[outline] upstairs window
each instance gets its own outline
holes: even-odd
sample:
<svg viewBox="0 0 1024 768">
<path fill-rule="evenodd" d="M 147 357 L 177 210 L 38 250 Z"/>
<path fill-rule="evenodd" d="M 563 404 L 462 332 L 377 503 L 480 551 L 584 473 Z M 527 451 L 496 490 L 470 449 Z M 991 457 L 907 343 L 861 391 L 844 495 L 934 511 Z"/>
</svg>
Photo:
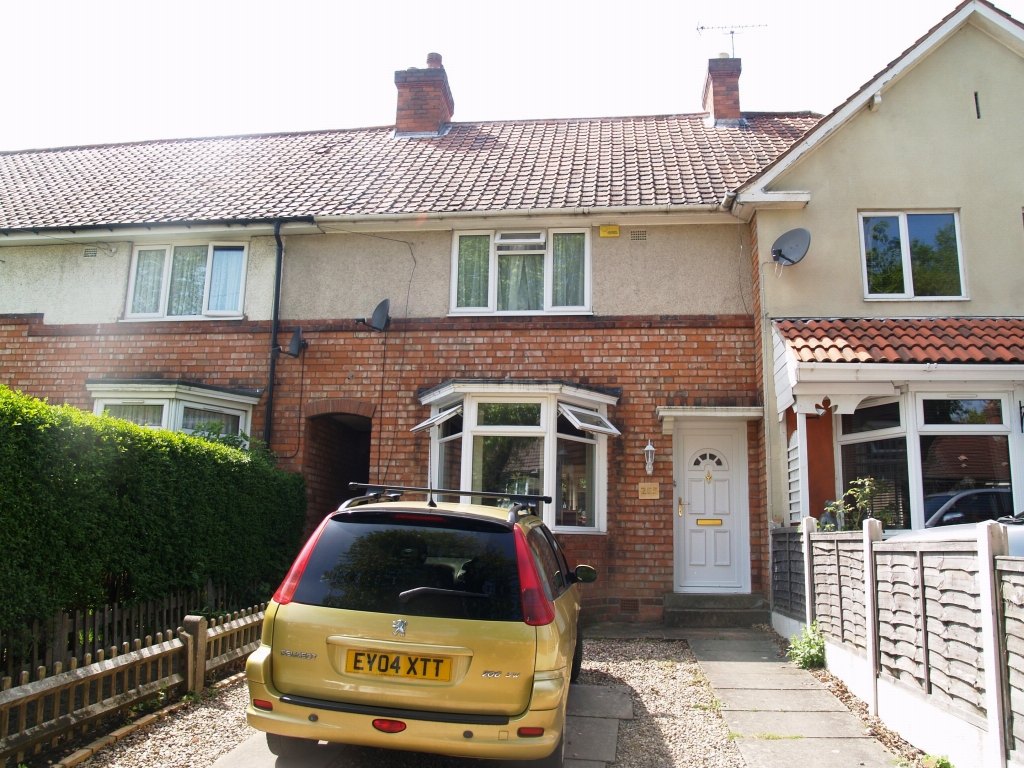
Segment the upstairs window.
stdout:
<svg viewBox="0 0 1024 768">
<path fill-rule="evenodd" d="M 135 248 L 132 259 L 125 319 L 194 319 L 214 317 L 238 317 L 242 316 L 247 252 L 246 244 L 208 244 L 144 245 Z"/>
<path fill-rule="evenodd" d="M 451 312 L 461 314 L 486 314 L 584 313 L 590 311 L 590 242 L 588 230 L 522 230 L 513 231 L 455 232 L 453 254 Z"/>
<path fill-rule="evenodd" d="M 864 264 L 865 294 L 867 298 L 903 299 L 918 298 L 964 298 L 963 274 L 958 217 L 954 212 L 925 213 L 874 212 L 860 214 L 862 249 Z"/>
</svg>

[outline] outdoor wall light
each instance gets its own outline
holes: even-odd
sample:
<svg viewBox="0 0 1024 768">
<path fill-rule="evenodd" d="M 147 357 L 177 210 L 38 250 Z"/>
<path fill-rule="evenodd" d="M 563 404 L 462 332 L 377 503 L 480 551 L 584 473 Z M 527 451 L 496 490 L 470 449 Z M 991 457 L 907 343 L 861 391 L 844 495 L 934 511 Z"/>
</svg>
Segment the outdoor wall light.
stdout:
<svg viewBox="0 0 1024 768">
<path fill-rule="evenodd" d="M 647 445 L 643 450 L 646 467 L 646 472 L 648 475 L 652 475 L 654 470 L 654 458 L 656 451 L 651 441 L 649 440 Z"/>
</svg>

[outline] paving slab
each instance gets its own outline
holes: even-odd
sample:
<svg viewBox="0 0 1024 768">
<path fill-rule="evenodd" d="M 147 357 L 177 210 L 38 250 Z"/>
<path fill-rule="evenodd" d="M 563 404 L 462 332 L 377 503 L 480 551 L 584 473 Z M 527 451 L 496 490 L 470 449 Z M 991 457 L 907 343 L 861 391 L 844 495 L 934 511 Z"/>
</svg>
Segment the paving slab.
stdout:
<svg viewBox="0 0 1024 768">
<path fill-rule="evenodd" d="M 761 672 L 734 671 L 730 669 L 714 670 L 704 669 L 705 676 L 716 690 L 720 689 L 811 690 L 818 690 L 822 688 L 821 684 L 811 676 L 773 670 Z"/>
<path fill-rule="evenodd" d="M 571 685 L 567 705 L 567 715 L 579 717 L 613 718 L 623 720 L 631 720 L 634 716 L 633 705 L 630 688 L 626 686 L 605 686 Z"/>
<path fill-rule="evenodd" d="M 604 762 L 584 760 L 565 759 L 563 762 L 563 768 L 605 768 L 606 764 Z"/>
<path fill-rule="evenodd" d="M 721 714 L 732 732 L 744 737 L 752 737 L 759 734 L 772 734 L 782 736 L 798 736 L 810 739 L 837 737 L 848 738 L 869 738 L 862 723 L 845 712 L 816 712 L 812 714 L 804 712 L 795 712 L 723 710 Z"/>
<path fill-rule="evenodd" d="M 875 740 L 862 738 L 786 739 L 773 740 L 749 738 L 738 738 L 733 740 L 749 768 L 840 768 L 893 768 L 896 759 Z"/>
<path fill-rule="evenodd" d="M 566 733 L 567 739 L 565 753 L 566 759 L 606 762 L 615 762 L 618 720 L 609 718 L 581 717 L 566 716 Z"/>
<path fill-rule="evenodd" d="M 794 690 L 790 689 L 776 690 L 752 689 L 715 689 L 716 698 L 722 702 L 722 709 L 755 711 L 796 712 L 842 712 L 853 718 L 847 707 L 825 689 Z"/>
</svg>

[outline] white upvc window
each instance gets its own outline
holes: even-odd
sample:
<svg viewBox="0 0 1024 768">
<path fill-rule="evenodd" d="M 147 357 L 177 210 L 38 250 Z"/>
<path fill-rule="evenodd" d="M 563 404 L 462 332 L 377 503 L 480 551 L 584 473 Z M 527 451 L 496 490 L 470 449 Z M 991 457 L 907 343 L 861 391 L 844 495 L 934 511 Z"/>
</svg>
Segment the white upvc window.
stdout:
<svg viewBox="0 0 1024 768">
<path fill-rule="evenodd" d="M 509 386 L 479 384 L 451 388 L 432 401 L 434 415 L 413 429 L 431 432 L 431 485 L 438 488 L 467 492 L 463 495 L 442 500 L 490 504 L 499 502 L 471 496 L 473 490 L 551 496 L 554 502 L 544 505 L 543 518 L 552 530 L 567 533 L 602 533 L 607 530 L 607 439 L 620 433 L 607 418 L 607 405 L 618 400 L 613 396 L 596 395 L 591 399 L 588 392 L 556 384 L 538 385 L 532 393 L 529 385 Z"/>
<path fill-rule="evenodd" d="M 451 314 L 474 314 L 527 315 L 540 313 L 557 314 L 583 314 L 591 312 L 591 241 L 589 229 L 540 229 L 526 227 L 513 230 L 483 230 L 454 232 L 452 252 Z"/>
<path fill-rule="evenodd" d="M 858 213 L 865 298 L 869 300 L 892 300 L 899 299 L 946 300 L 967 298 L 958 213 L 947 210 L 910 212 L 900 211 L 871 211 Z"/>
<path fill-rule="evenodd" d="M 205 243 L 139 244 L 133 250 L 127 293 L 125 316 L 126 320 L 201 319 L 243 316 L 248 244 L 236 242 L 203 242 Z"/>
<path fill-rule="evenodd" d="M 183 382 L 159 380 L 114 381 L 90 380 L 86 386 L 94 398 L 94 413 L 124 419 L 144 427 L 159 428 L 191 433 L 202 425 L 221 423 L 221 434 L 229 435 L 250 434 L 252 407 L 259 401 L 259 395 L 193 386 Z"/>
</svg>

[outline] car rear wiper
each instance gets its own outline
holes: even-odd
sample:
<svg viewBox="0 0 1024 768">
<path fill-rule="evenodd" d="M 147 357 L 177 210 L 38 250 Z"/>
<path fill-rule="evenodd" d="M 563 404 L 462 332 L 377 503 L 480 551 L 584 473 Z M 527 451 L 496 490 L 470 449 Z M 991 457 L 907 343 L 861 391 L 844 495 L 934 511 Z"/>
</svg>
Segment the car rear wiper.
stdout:
<svg viewBox="0 0 1024 768">
<path fill-rule="evenodd" d="M 401 592 L 399 595 L 399 599 L 403 604 L 419 596 L 435 594 L 440 595 L 490 599 L 490 595 L 465 591 L 437 588 L 425 587 L 421 587 Z"/>
</svg>

